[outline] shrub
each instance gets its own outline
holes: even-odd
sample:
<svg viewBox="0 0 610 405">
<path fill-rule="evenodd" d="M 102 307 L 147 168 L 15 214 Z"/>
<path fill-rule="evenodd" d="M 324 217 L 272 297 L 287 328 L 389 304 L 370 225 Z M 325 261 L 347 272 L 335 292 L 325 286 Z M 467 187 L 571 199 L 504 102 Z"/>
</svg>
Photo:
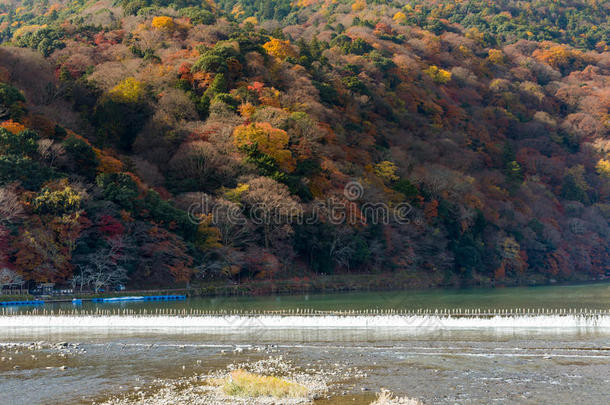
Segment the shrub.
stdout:
<svg viewBox="0 0 610 405">
<path fill-rule="evenodd" d="M 405 397 L 395 397 L 393 394 L 386 390 L 382 390 L 377 396 L 376 400 L 369 405 L 423 405 L 423 403 L 417 399 Z"/>
<path fill-rule="evenodd" d="M 270 376 L 264 376 L 247 372 L 242 370 L 237 370 L 224 380 L 223 391 L 228 395 L 244 397 L 254 397 L 269 396 L 277 398 L 288 398 L 303 397 L 307 395 L 308 390 L 305 386 L 281 378 Z"/>
</svg>

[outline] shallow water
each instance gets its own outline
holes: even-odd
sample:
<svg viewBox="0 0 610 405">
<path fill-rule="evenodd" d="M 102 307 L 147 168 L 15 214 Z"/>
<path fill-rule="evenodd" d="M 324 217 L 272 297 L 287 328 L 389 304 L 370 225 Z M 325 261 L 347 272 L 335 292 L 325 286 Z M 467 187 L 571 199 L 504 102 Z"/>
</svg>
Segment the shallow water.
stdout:
<svg viewBox="0 0 610 405">
<path fill-rule="evenodd" d="M 330 399 L 316 401 L 316 405 L 337 404 L 369 404 L 381 387 L 434 404 L 487 404 L 491 403 L 558 404 L 570 403 L 606 404 L 610 373 L 610 327 L 607 316 L 593 320 L 569 316 L 478 318 L 428 318 L 407 322 L 399 317 L 301 317 L 291 320 L 287 318 L 225 317 L 203 321 L 204 317 L 92 317 L 85 322 L 77 317 L 51 317 L 47 320 L 12 315 L 0 318 L 0 343 L 47 341 L 81 343 L 80 348 L 30 350 L 26 347 L 0 346 L 0 404 L 88 404 L 137 387 L 145 387 L 157 378 L 172 379 L 224 368 L 229 363 L 255 360 L 280 355 L 299 366 L 316 365 L 328 370 L 353 368 L 366 373 L 365 377 L 331 379 Z M 376 293 L 257 299 L 233 299 L 217 301 L 202 299 L 167 304 L 176 307 L 186 305 L 210 309 L 246 308 L 269 309 L 306 307 L 320 309 L 374 308 L 391 301 L 395 308 L 507 308 L 522 307 L 608 309 L 610 305 L 609 285 L 592 285 L 525 289 L 403 293 Z M 128 308 L 142 308 L 143 303 L 130 303 Z"/>
<path fill-rule="evenodd" d="M 202 335 L 141 335 L 96 337 L 69 334 L 46 336 L 52 340 L 78 341 L 86 352 L 60 357 L 55 354 L 50 358 L 36 352 L 37 360 L 32 360 L 27 350 L 14 354 L 5 349 L 1 356 L 13 356 L 13 361 L 0 363 L 2 404 L 84 404 L 138 386 L 144 386 L 155 378 L 178 378 L 221 368 L 230 362 L 257 360 L 270 355 L 281 355 L 301 366 L 312 364 L 328 369 L 354 367 L 366 373 L 367 377 L 331 382 L 332 398 L 351 397 L 358 399 L 354 403 L 368 403 L 367 393 L 377 391 L 382 387 L 432 403 L 558 403 L 604 404 L 607 398 L 607 387 L 610 382 L 610 351 L 608 335 L 576 334 L 562 337 L 520 332 L 511 336 L 480 333 L 442 333 L 424 338 L 405 339 L 400 341 L 371 340 L 343 331 L 333 343 L 326 334 L 320 340 L 315 332 L 304 338 L 305 343 L 279 335 L 266 334 L 264 341 L 274 341 L 277 346 L 268 353 L 251 350 L 260 344 L 243 337 L 235 339 L 229 336 L 219 338 Z M 244 348 L 241 353 L 233 353 L 234 347 Z M 20 370 L 12 370 L 12 364 L 20 364 Z M 50 367 L 68 366 L 65 371 Z"/>
</svg>

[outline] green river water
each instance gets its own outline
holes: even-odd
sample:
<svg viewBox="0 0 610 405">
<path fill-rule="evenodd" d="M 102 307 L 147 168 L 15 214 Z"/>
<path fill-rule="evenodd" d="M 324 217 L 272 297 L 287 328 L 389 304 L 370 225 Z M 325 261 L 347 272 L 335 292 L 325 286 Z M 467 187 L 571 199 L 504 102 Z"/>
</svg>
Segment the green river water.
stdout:
<svg viewBox="0 0 610 405">
<path fill-rule="evenodd" d="M 409 310 L 428 309 L 507 309 L 525 308 L 610 310 L 610 283 L 597 283 L 599 284 L 496 288 L 444 289 L 401 291 L 364 292 L 345 293 L 288 295 L 253 297 L 196 297 L 183 301 L 159 302 L 132 302 L 105 304 L 83 303 L 82 309 L 107 308 L 115 308 L 148 309 L 161 308 L 215 310 L 278 310 L 301 309 L 328 310 L 403 309 Z M 44 306 L 48 309 L 73 309 L 72 303 L 59 303 Z"/>
</svg>

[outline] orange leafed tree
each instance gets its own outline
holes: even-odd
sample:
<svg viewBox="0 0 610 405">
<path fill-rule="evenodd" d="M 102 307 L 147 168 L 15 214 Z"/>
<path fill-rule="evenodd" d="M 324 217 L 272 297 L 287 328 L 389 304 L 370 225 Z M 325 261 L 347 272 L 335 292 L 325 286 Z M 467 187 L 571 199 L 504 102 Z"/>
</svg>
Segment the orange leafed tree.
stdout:
<svg viewBox="0 0 610 405">
<path fill-rule="evenodd" d="M 366 2 L 362 0 L 356 0 L 352 5 L 351 7 L 353 12 L 358 12 L 364 10 L 366 7 Z"/>
<path fill-rule="evenodd" d="M 18 122 L 13 121 L 11 120 L 7 120 L 9 121 L 5 121 L 0 124 L 0 127 L 4 128 L 10 132 L 14 134 L 18 134 L 26 129 L 26 127 Z"/>
<path fill-rule="evenodd" d="M 84 228 L 88 227 L 88 221 L 85 217 L 78 214 L 74 214 L 70 216 L 58 217 L 33 217 L 26 227 L 15 241 L 14 247 L 16 251 L 15 258 L 16 267 L 26 278 L 41 282 L 63 282 L 71 276 L 73 268 L 71 262 L 72 254 L 76 246 L 76 241 Z"/>
<path fill-rule="evenodd" d="M 97 170 L 101 173 L 119 173 L 123 171 L 123 166 L 122 162 L 117 159 L 104 153 L 100 150 L 94 147 L 94 151 L 100 163 Z"/>
<path fill-rule="evenodd" d="M 494 274 L 494 278 L 496 281 L 500 281 L 504 279 L 506 274 L 505 262 L 503 261 L 497 269 L 495 269 Z"/>
<path fill-rule="evenodd" d="M 39 133 L 40 136 L 44 138 L 50 138 L 55 137 L 56 123 L 42 115 L 38 114 L 32 114 L 23 118 L 22 122 L 25 127 L 34 130 Z"/>
<path fill-rule="evenodd" d="M 576 70 L 584 68 L 588 62 L 588 58 L 581 51 L 573 49 L 565 45 L 553 45 L 546 48 L 536 50 L 533 52 L 533 56 L 555 68 L 564 71 Z"/>
</svg>

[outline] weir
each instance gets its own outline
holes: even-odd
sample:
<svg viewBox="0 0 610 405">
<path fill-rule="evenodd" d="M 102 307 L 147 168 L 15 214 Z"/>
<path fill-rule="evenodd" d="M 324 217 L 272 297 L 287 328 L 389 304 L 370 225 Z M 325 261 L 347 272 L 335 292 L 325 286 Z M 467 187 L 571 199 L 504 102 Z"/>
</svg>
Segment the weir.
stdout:
<svg viewBox="0 0 610 405">
<path fill-rule="evenodd" d="M 158 309 L 154 311 L 123 309 L 108 309 L 57 311 L 53 313 L 46 310 L 33 309 L 27 313 L 11 312 L 5 309 L 1 311 L 0 330 L 25 330 L 75 331 L 88 330 L 121 331 L 159 331 L 165 333 L 201 332 L 208 333 L 233 331 L 321 329 L 330 330 L 414 330 L 423 331 L 517 329 L 530 330 L 585 330 L 610 334 L 610 311 L 593 311 L 569 309 L 535 311 L 530 309 L 486 311 L 474 310 L 431 310 L 408 311 L 385 310 L 341 311 L 319 311 L 308 309 L 285 311 L 213 311 Z"/>
</svg>

